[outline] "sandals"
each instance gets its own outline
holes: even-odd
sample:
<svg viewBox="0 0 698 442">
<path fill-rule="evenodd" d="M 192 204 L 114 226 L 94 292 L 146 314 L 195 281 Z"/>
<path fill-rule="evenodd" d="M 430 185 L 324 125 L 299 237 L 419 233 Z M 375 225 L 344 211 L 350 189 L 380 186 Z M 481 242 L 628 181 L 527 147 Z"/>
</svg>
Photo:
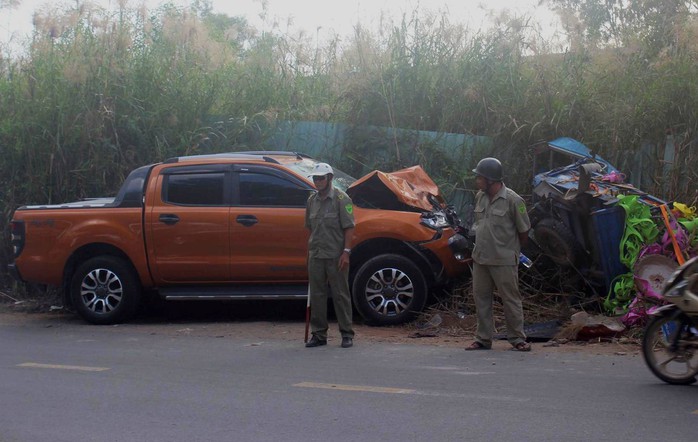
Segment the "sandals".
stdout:
<svg viewBox="0 0 698 442">
<path fill-rule="evenodd" d="M 529 343 L 525 342 L 520 342 L 512 346 L 511 350 L 514 351 L 527 352 L 531 351 L 531 346 Z"/>
<path fill-rule="evenodd" d="M 469 346 L 465 347 L 466 352 L 467 351 L 480 350 L 489 350 L 492 348 L 485 345 L 478 341 L 473 341 Z"/>
</svg>

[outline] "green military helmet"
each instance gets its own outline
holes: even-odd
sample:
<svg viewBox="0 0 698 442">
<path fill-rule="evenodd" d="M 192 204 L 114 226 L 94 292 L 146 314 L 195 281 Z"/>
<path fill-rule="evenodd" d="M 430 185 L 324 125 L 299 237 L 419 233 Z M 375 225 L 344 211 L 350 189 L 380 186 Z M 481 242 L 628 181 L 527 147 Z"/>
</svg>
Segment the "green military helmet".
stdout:
<svg viewBox="0 0 698 442">
<path fill-rule="evenodd" d="M 473 171 L 475 174 L 483 177 L 490 181 L 502 181 L 503 177 L 503 171 L 501 163 L 498 159 L 492 157 L 488 157 L 480 160 L 476 167 Z"/>
</svg>

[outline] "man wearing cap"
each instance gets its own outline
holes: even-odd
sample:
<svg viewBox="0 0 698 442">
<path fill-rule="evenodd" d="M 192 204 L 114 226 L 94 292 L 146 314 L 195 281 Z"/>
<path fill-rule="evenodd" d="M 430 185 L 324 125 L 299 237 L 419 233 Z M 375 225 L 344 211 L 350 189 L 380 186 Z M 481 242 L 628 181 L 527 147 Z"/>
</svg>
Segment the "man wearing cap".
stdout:
<svg viewBox="0 0 698 442">
<path fill-rule="evenodd" d="M 523 329 L 524 321 L 521 297 L 518 285 L 518 265 L 521 246 L 526 243 L 530 224 L 524 200 L 512 190 L 504 186 L 502 164 L 495 158 L 483 158 L 474 170 L 478 192 L 475 197 L 474 220 L 472 231 L 475 235 L 475 245 L 472 253 L 473 263 L 473 292 L 477 314 L 477 330 L 475 340 L 465 350 L 487 350 L 491 348 L 494 330 L 493 307 L 493 292 L 495 287 L 502 300 L 507 330 L 507 338 L 514 351 L 531 351 L 531 346 L 526 341 L 526 336 Z"/>
<path fill-rule="evenodd" d="M 317 192 L 310 196 L 307 202 L 305 221 L 305 227 L 310 230 L 308 264 L 310 301 L 311 309 L 310 322 L 312 337 L 305 345 L 310 348 L 326 345 L 328 328 L 327 311 L 328 285 L 331 289 L 334 308 L 342 338 L 341 347 L 346 348 L 353 346 L 352 308 L 348 282 L 349 265 L 354 224 L 353 205 L 348 195 L 332 185 L 333 173 L 332 167 L 325 163 L 319 163 L 314 166 L 311 176 Z"/>
</svg>

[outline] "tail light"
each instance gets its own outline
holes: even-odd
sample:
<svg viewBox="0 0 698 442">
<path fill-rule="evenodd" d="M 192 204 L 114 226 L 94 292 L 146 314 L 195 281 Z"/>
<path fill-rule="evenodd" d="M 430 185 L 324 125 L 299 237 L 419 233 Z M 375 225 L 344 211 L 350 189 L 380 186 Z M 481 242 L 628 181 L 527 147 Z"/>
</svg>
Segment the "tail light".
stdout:
<svg viewBox="0 0 698 442">
<path fill-rule="evenodd" d="M 10 225 L 11 233 L 11 243 L 13 255 L 16 259 L 20 255 L 23 249 L 25 242 L 25 223 L 22 221 L 11 221 Z"/>
</svg>

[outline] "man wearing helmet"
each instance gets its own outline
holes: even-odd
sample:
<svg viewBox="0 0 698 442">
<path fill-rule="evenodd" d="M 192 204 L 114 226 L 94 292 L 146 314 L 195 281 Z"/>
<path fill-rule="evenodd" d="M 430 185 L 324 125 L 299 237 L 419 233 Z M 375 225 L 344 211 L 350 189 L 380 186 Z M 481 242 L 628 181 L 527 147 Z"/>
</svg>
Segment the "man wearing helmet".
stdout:
<svg viewBox="0 0 698 442">
<path fill-rule="evenodd" d="M 354 226 L 353 205 L 348 195 L 332 185 L 333 173 L 332 167 L 325 163 L 317 163 L 310 176 L 317 190 L 307 201 L 305 225 L 310 231 L 308 247 L 308 266 L 311 315 L 310 322 L 312 338 L 306 343 L 306 347 L 316 347 L 326 345 L 328 328 L 327 313 L 328 283 L 332 291 L 332 298 L 340 332 L 342 337 L 341 348 L 347 348 L 353 346 L 352 308 L 348 282 L 349 263 Z"/>
<path fill-rule="evenodd" d="M 515 351 L 530 351 L 531 347 L 527 342 L 523 329 L 524 322 L 521 298 L 518 286 L 518 264 L 521 245 L 526 244 L 530 223 L 525 204 L 521 197 L 503 184 L 502 164 L 495 158 L 483 158 L 474 170 L 478 192 L 475 197 L 474 222 L 472 228 L 475 235 L 475 245 L 472 253 L 473 263 L 473 291 L 478 320 L 475 341 L 465 350 L 486 350 L 491 348 L 494 330 L 493 309 L 493 293 L 495 286 L 503 304 L 507 330 L 507 339 Z"/>
</svg>

